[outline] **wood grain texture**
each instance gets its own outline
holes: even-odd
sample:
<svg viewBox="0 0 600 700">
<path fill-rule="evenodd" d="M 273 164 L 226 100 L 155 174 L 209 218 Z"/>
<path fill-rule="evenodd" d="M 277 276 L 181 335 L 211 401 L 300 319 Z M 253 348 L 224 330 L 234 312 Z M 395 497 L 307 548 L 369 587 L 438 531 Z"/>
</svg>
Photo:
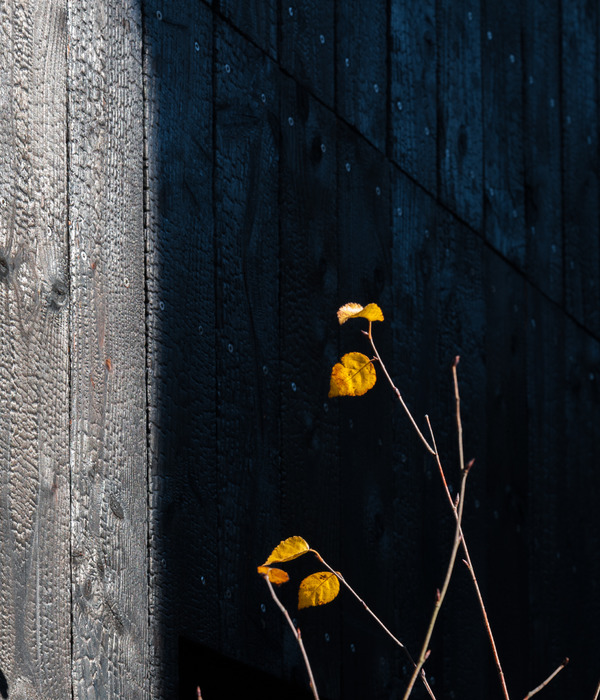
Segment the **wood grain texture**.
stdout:
<svg viewBox="0 0 600 700">
<path fill-rule="evenodd" d="M 334 82 L 335 42 L 335 21 L 334 2 L 330 0 L 305 0 L 298 2 L 280 2 L 280 49 L 279 53 L 281 66 L 287 72 L 298 82 L 327 105 L 333 107 L 335 97 Z"/>
<path fill-rule="evenodd" d="M 485 271 L 488 283 L 486 291 L 487 327 L 485 346 L 487 377 L 486 417 L 488 429 L 486 463 L 487 551 L 487 597 L 488 613 L 505 673 L 510 680 L 511 687 L 526 688 L 528 684 L 527 672 L 531 651 L 526 641 L 528 633 L 528 589 L 523 583 L 524 572 L 528 571 L 528 543 L 527 538 L 529 481 L 528 458 L 528 427 L 529 411 L 526 382 L 521 379 L 527 376 L 527 360 L 528 286 L 525 279 L 494 254 L 490 249 L 486 249 Z"/>
<path fill-rule="evenodd" d="M 531 658 L 530 663 L 530 677 L 533 688 L 536 678 L 543 679 L 566 655 L 574 660 L 570 642 L 558 633 L 557 625 L 565 603 L 571 596 L 568 591 L 573 574 L 557 554 L 564 546 L 566 521 L 562 505 L 564 493 L 566 466 L 570 461 L 570 449 L 566 439 L 566 370 L 565 319 L 561 311 L 536 291 L 528 294 L 527 355 L 527 390 L 530 413 L 528 424 L 529 489 L 528 496 L 529 612 Z M 569 679 L 570 673 L 564 678 L 560 677 L 545 691 L 559 697 L 567 696 L 564 681 Z"/>
<path fill-rule="evenodd" d="M 372 391 L 360 398 L 340 399 L 340 453 L 343 496 L 341 500 L 341 557 L 344 575 L 368 602 L 370 607 L 385 616 L 388 624 L 394 615 L 394 579 L 390 570 L 395 569 L 393 479 L 389 466 L 392 444 L 392 396 L 381 371 L 377 367 L 378 380 Z M 376 150 L 350 129 L 340 128 L 338 139 L 339 302 L 378 303 L 386 315 L 393 314 L 391 299 L 392 262 L 391 249 L 389 165 Z M 343 604 L 341 697 L 390 697 L 395 685 L 400 654 L 354 600 L 345 597 Z M 361 333 L 369 324 L 357 320 L 345 324 L 340 330 L 340 355 L 358 350 L 371 357 L 372 353 L 369 342 Z M 391 322 L 374 323 L 379 353 L 391 360 Z M 371 671 L 365 675 L 361 668 L 363 662 Z"/>
<path fill-rule="evenodd" d="M 431 371 L 435 353 L 435 328 L 431 314 L 436 310 L 429 302 L 433 277 L 434 244 L 438 211 L 432 198 L 394 166 L 391 172 L 392 230 L 392 267 L 393 273 L 392 308 L 388 314 L 393 333 L 393 362 L 391 373 L 409 408 L 421 428 L 425 430 L 424 415 L 432 410 L 433 378 Z M 401 407 L 393 404 L 393 436 L 392 451 L 395 565 L 391 573 L 393 577 L 395 622 L 398 635 L 413 657 L 417 656 L 424 636 L 435 588 L 439 585 L 432 564 L 431 548 L 435 546 L 435 531 L 430 522 L 432 508 L 439 509 L 441 504 L 433 498 L 438 491 L 429 457 Z M 401 657 L 396 694 L 401 698 L 413 670 L 407 658 Z M 422 698 L 423 692 L 420 686 L 414 692 Z"/>
<path fill-rule="evenodd" d="M 277 0 L 219 0 L 219 9 L 234 25 L 274 59 L 277 55 L 277 49 L 278 5 Z"/>
<path fill-rule="evenodd" d="M 43 699 L 71 697 L 70 659 L 71 639 L 70 621 L 69 502 L 69 363 L 67 202 L 66 179 L 66 2 L 54 1 L 38 6 L 34 3 L 2 3 L 0 10 L 0 280 L 0 611 L 0 694 L 3 698 L 36 697 Z"/>
<path fill-rule="evenodd" d="M 524 184 L 522 72 L 523 58 L 521 48 L 522 16 L 522 6 L 519 0 L 511 0 L 500 5 L 493 0 L 486 0 L 482 5 L 482 64 L 484 151 L 484 222 L 486 239 L 504 256 L 523 269 L 526 255 L 526 241 L 524 227 Z"/>
<path fill-rule="evenodd" d="M 218 648 L 217 474 L 216 459 L 214 236 L 212 186 L 213 150 L 213 103 L 212 84 L 213 16 L 203 4 L 147 2 L 145 6 L 145 62 L 147 151 L 147 275 L 148 389 L 150 432 L 150 545 L 152 553 L 150 582 L 153 662 L 152 697 L 174 697 L 177 692 L 179 636 Z M 183 676 L 206 688 L 196 660 L 193 668 L 180 670 Z M 196 687 L 180 687 L 179 692 L 192 695 Z M 162 11 L 162 20 L 157 20 L 156 11 Z"/>
<path fill-rule="evenodd" d="M 388 55 L 387 36 L 388 31 L 387 10 L 385 3 L 369 4 L 356 0 L 336 4 L 336 110 L 340 117 L 352 125 L 383 153 L 386 149 L 388 94 L 388 74 L 387 59 Z"/>
<path fill-rule="evenodd" d="M 220 650 L 266 670 L 275 670 L 281 662 L 281 648 L 263 644 L 263 615 L 259 602 L 264 600 L 264 583 L 255 571 L 279 540 L 280 520 L 279 329 L 278 325 L 279 269 L 278 183 L 279 173 L 279 75 L 273 62 L 219 21 L 215 41 L 216 64 L 215 125 L 216 268 L 217 384 L 218 487 Z"/>
<path fill-rule="evenodd" d="M 100 8 L 91 2 L 71 4 L 68 17 L 69 135 L 70 271 L 72 286 L 71 323 L 72 341 L 71 402 L 72 581 L 73 669 L 74 696 L 78 698 L 149 698 L 147 514 L 144 266 L 143 201 L 143 132 L 141 20 L 135 1 Z"/>
<path fill-rule="evenodd" d="M 582 0 L 562 4 L 562 38 L 563 170 L 564 242 L 565 268 L 565 294 L 567 311 L 596 333 L 600 332 L 600 237 L 589 232 L 597 232 L 599 224 L 598 133 L 599 124 L 598 67 L 598 33 L 599 11 L 596 3 Z"/>
<path fill-rule="evenodd" d="M 392 0 L 390 12 L 390 109 L 389 124 L 391 144 L 390 157 L 406 173 L 415 179 L 429 192 L 435 194 L 437 190 L 437 89 L 436 66 L 438 48 L 436 30 L 436 9 L 434 0 L 427 0 L 417 3 L 407 3 L 402 0 Z"/>
<path fill-rule="evenodd" d="M 477 231 L 481 230 L 482 224 L 483 194 L 482 190 L 483 168 L 482 84 L 481 75 L 481 18 L 480 3 L 472 1 L 457 4 L 451 0 L 443 0 L 438 3 L 436 19 L 438 48 L 438 139 L 439 195 L 441 201 Z"/>
<path fill-rule="evenodd" d="M 330 368 L 337 359 L 337 285 L 336 138 L 335 117 L 294 80 L 284 79 L 281 85 L 280 249 L 281 459 L 282 506 L 281 538 L 300 534 L 333 565 L 340 566 L 340 485 L 338 431 L 338 404 L 328 398 Z M 316 615 L 310 610 L 299 612 L 297 618 L 308 650 L 314 660 L 317 687 L 326 698 L 339 695 L 340 610 L 338 605 L 327 606 Z M 296 643 L 288 630 L 284 628 L 285 668 L 289 675 L 306 686 L 305 673 Z M 299 571 L 304 564 L 308 567 L 307 574 L 318 570 L 318 564 L 312 558 L 295 569 L 289 604 L 292 610 L 297 607 L 295 586 L 300 582 Z"/>
<path fill-rule="evenodd" d="M 525 233 L 527 240 L 527 276 L 554 301 L 563 303 L 563 245 L 560 98 L 559 93 L 560 75 L 560 13 L 558 0 L 530 0 L 525 6 L 523 31 L 524 111 L 525 221 Z"/>
</svg>

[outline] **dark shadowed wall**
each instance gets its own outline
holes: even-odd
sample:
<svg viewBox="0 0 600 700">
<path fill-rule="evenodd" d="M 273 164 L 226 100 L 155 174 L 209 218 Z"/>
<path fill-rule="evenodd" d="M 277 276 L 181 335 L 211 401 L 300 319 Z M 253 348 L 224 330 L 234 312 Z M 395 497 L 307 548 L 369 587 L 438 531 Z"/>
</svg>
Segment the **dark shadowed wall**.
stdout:
<svg viewBox="0 0 600 700">
<path fill-rule="evenodd" d="M 195 698 L 198 684 L 206 700 L 249 696 L 310 698 L 300 653 L 256 570 L 280 539 L 300 534 L 340 572 L 417 656 L 452 545 L 454 522 L 435 467 L 383 379 L 362 399 L 327 399 L 330 368 L 343 352 L 370 350 L 357 321 L 338 327 L 335 312 L 343 302 L 379 303 L 387 319 L 375 328 L 378 348 L 423 430 L 429 414 L 450 483 L 458 487 L 458 458 L 450 366 L 458 354 L 466 456 L 476 458 L 466 495 L 464 528 L 512 698 L 522 698 L 568 655 L 572 662 L 544 691 L 545 698 L 592 698 L 600 676 L 597 649 L 600 624 L 600 279 L 598 101 L 600 9 L 591 0 L 387 0 L 382 2 L 267 0 L 4 0 L 0 12 L 0 695 L 11 700 Z M 411 665 L 346 592 L 324 608 L 295 612 L 295 584 L 316 566 L 303 558 L 288 565 L 293 579 L 280 593 L 302 630 L 322 700 L 402 699 Z M 437 698 L 503 698 L 470 577 L 459 559 L 425 669 Z M 418 685 L 412 698 L 428 697 Z"/>
</svg>

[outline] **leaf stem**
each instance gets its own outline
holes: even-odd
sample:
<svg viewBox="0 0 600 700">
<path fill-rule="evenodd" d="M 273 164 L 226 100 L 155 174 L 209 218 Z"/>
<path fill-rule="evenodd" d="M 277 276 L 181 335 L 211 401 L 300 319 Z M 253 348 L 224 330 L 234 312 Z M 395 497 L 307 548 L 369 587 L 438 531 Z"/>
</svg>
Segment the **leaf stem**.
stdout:
<svg viewBox="0 0 600 700">
<path fill-rule="evenodd" d="M 369 607 L 366 603 L 349 584 L 340 572 L 334 570 L 315 549 L 309 549 L 323 565 L 330 571 L 337 576 L 340 581 L 349 591 L 363 607 L 365 610 L 394 642 L 402 649 L 413 666 L 417 666 L 405 645 L 396 637 L 382 621 Z M 424 684 L 432 700 L 436 700 L 435 696 L 427 681 L 424 671 L 422 671 L 421 676 Z"/>
<path fill-rule="evenodd" d="M 319 696 L 317 690 L 316 685 L 308 657 L 302 639 L 300 629 L 295 626 L 288 612 L 277 596 L 270 580 L 267 575 L 261 574 L 267 585 L 273 599 L 281 611 L 288 623 L 297 641 L 302 654 L 309 678 L 310 687 L 313 694 L 314 700 L 319 700 Z"/>
<path fill-rule="evenodd" d="M 543 682 L 531 691 L 525 696 L 524 700 L 528 700 L 540 691 L 561 671 L 562 671 L 569 662 L 569 658 L 567 656 L 563 661 Z M 598 691 L 600 691 L 600 683 L 598 689 L 596 693 L 596 699 L 598 695 Z"/>
</svg>

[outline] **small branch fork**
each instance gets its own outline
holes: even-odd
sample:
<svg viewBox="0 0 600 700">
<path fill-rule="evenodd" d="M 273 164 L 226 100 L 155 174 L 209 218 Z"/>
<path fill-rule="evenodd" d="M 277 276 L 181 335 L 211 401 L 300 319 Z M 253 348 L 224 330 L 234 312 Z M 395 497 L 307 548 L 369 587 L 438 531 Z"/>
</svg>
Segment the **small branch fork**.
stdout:
<svg viewBox="0 0 600 700">
<path fill-rule="evenodd" d="M 462 520 L 466 479 L 475 461 L 471 460 L 465 467 L 464 457 L 463 438 L 457 368 L 460 359 L 457 355 L 452 367 L 456 409 L 456 417 L 461 483 L 456 503 L 452 498 L 441 462 L 429 416 L 425 416 L 431 439 L 431 443 L 426 439 L 416 423 L 399 390 L 393 382 L 377 350 L 372 335 L 372 324 L 370 320 L 368 331 L 363 331 L 370 341 L 374 354 L 374 358 L 378 361 L 389 383 L 427 451 L 435 457 L 444 489 L 456 520 L 456 530 L 448 568 L 442 589 L 437 594 L 433 612 L 420 655 L 403 700 L 408 700 L 416 679 L 429 654 L 428 647 L 439 611 L 446 593 L 452 574 L 459 544 L 462 548 L 465 556 L 463 560 L 471 576 L 489 640 L 505 700 L 510 700 L 504 674 L 480 589 L 462 529 Z M 544 682 L 528 693 L 524 700 L 528 700 L 549 684 L 554 678 L 568 663 L 570 659 L 566 658 Z M 593 700 L 600 700 L 600 683 L 599 681 Z"/>
</svg>

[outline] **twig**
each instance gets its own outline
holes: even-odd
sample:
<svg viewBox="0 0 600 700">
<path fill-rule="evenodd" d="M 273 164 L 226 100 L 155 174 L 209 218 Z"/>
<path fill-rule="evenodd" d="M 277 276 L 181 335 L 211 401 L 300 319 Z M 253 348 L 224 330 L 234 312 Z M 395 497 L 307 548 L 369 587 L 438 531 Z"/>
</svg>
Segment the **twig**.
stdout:
<svg viewBox="0 0 600 700">
<path fill-rule="evenodd" d="M 471 576 L 483 618 L 485 627 L 492 650 L 494 660 L 501 684 L 505 700 L 509 700 L 509 696 L 504 674 L 493 635 L 486 609 L 465 538 L 461 528 L 460 536 L 461 538 L 461 543 L 465 557 L 464 562 L 468 569 Z M 453 511 L 455 517 L 458 522 L 458 514 L 456 506 L 453 501 L 445 476 L 443 468 L 437 452 L 433 430 L 428 416 L 426 416 L 428 425 L 436 451 L 436 460 L 447 498 Z M 472 462 L 467 466 L 467 470 L 471 468 Z"/>
<path fill-rule="evenodd" d="M 525 696 L 524 700 L 527 700 L 532 697 L 540 691 L 561 671 L 562 671 L 569 662 L 569 658 L 567 656 L 563 661 L 543 682 Z M 598 697 L 598 690 L 596 696 L 594 700 Z M 599 685 L 599 691 L 600 689 L 600 683 Z"/>
<path fill-rule="evenodd" d="M 435 455 L 435 451 L 426 439 L 419 428 L 403 398 L 399 390 L 393 382 L 378 352 L 373 340 L 372 333 L 372 322 L 369 320 L 369 328 L 368 332 L 365 332 L 370 341 L 375 357 L 378 361 L 387 379 L 395 393 L 417 433 L 427 450 L 433 455 Z"/>
<path fill-rule="evenodd" d="M 413 667 L 416 667 L 416 664 L 407 648 L 389 629 L 382 621 L 369 607 L 366 603 L 357 593 L 344 578 L 342 574 L 334 570 L 322 557 L 315 549 L 309 549 L 325 567 L 334 574 L 356 599 L 362 605 L 365 610 L 394 642 L 403 650 Z M 426 678 L 425 672 L 421 670 L 421 679 L 432 700 L 436 700 L 435 696 Z"/>
<path fill-rule="evenodd" d="M 468 474 L 468 469 L 464 469 L 461 475 L 461 483 L 458 501 L 458 515 L 456 524 L 454 540 L 445 579 L 441 590 L 437 593 L 433 611 L 417 664 L 409 682 L 407 689 L 402 700 L 407 700 L 411 693 L 417 676 L 426 660 L 428 653 L 428 647 L 436 622 L 437 618 L 447 592 L 453 571 L 456 558 L 461 539 L 461 527 L 466 481 Z"/>
<path fill-rule="evenodd" d="M 309 683 L 315 700 L 319 700 L 319 697 L 309 660 L 301 637 L 300 629 L 296 628 L 288 612 L 277 596 L 271 582 L 266 574 L 261 574 L 266 582 L 274 601 L 281 611 L 288 623 L 297 641 L 301 651 L 309 678 Z"/>
<path fill-rule="evenodd" d="M 600 695 L 600 681 L 599 681 L 597 686 L 593 700 L 598 700 L 598 699 Z"/>
</svg>

